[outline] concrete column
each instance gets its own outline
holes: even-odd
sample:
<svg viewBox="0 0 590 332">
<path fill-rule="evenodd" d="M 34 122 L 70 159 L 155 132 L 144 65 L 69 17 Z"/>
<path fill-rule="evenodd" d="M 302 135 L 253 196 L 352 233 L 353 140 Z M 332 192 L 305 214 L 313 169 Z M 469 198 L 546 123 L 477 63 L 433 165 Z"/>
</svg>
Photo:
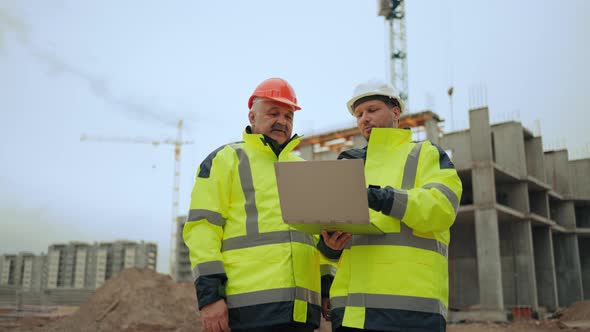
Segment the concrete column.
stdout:
<svg viewBox="0 0 590 332">
<path fill-rule="evenodd" d="M 590 197 L 590 177 L 587 175 L 590 174 L 590 158 L 579 160 L 569 161 L 569 166 L 570 182 L 572 186 L 572 190 L 574 195 L 584 197 Z"/>
<path fill-rule="evenodd" d="M 544 155 L 543 150 L 542 141 L 541 137 L 534 137 L 525 141 L 526 164 L 527 170 L 527 174 L 545 183 L 545 176 Z"/>
<path fill-rule="evenodd" d="M 579 237 L 578 239 L 580 260 L 581 265 L 583 290 L 584 292 L 584 300 L 590 300 L 590 242 L 590 238 L 584 237 Z"/>
<path fill-rule="evenodd" d="M 492 161 L 492 154 L 491 131 L 489 120 L 488 108 L 480 108 L 469 111 L 471 149 L 472 161 Z"/>
<path fill-rule="evenodd" d="M 498 219 L 497 211 L 495 207 L 495 189 L 491 134 L 487 107 L 474 110 L 469 112 L 472 165 L 472 181 L 475 210 L 475 235 L 477 247 L 477 257 L 479 292 L 480 303 L 483 309 L 497 312 L 500 320 L 504 309 L 504 303 L 502 289 L 502 281 Z"/>
<path fill-rule="evenodd" d="M 536 311 L 538 310 L 538 302 L 537 298 L 533 248 L 533 241 L 530 221 L 512 221 L 501 224 L 502 264 L 504 304 L 508 306 L 529 306 Z"/>
<path fill-rule="evenodd" d="M 571 229 L 575 228 L 576 224 L 574 203 L 571 201 L 566 201 L 556 200 L 550 202 L 550 207 L 551 219 L 557 222 L 558 224 Z"/>
<path fill-rule="evenodd" d="M 556 275 L 553 251 L 553 243 L 550 228 L 545 226 L 533 228 L 533 238 L 536 282 L 537 286 L 537 293 L 539 305 L 545 307 L 547 310 L 552 312 L 558 310 L 558 300 L 556 280 Z"/>
<path fill-rule="evenodd" d="M 474 224 L 471 222 L 456 223 L 451 227 L 451 244 L 449 248 L 449 281 L 450 285 L 449 294 L 449 307 L 463 310 L 479 304 L 479 291 L 478 268 L 476 253 L 475 233 Z"/>
<path fill-rule="evenodd" d="M 567 150 L 561 150 L 559 151 L 554 151 L 546 152 L 544 156 L 545 158 L 545 170 L 547 183 L 551 185 L 556 192 L 563 195 L 569 195 L 572 193 L 570 181 L 570 167 L 568 161 L 568 154 Z"/>
<path fill-rule="evenodd" d="M 313 149 L 313 145 L 308 145 L 300 147 L 299 152 L 300 150 L 300 157 L 304 159 L 305 160 L 309 160 L 307 161 L 313 160 L 314 156 Z"/>
<path fill-rule="evenodd" d="M 494 209 L 479 209 L 475 211 L 475 233 L 477 249 L 478 274 L 480 305 L 485 309 L 502 312 L 504 309 L 504 304 L 502 288 L 502 280 L 498 226 L 497 211 Z"/>
<path fill-rule="evenodd" d="M 359 134 L 352 137 L 353 144 L 353 148 L 364 148 L 366 145 L 367 147 L 367 141 L 363 136 Z"/>
<path fill-rule="evenodd" d="M 425 126 L 426 136 L 428 140 L 435 144 L 440 145 L 440 139 L 439 132 L 438 123 L 434 118 L 433 120 L 432 118 L 425 121 Z"/>
<path fill-rule="evenodd" d="M 527 173 L 523 129 L 521 124 L 516 122 L 510 122 L 493 126 L 494 139 L 495 161 L 497 164 L 520 177 L 524 177 Z"/>
<path fill-rule="evenodd" d="M 554 234 L 553 236 L 557 283 L 558 295 L 559 303 L 560 307 L 566 307 L 583 298 L 583 294 L 581 268 L 578 243 L 576 234 Z"/>
</svg>

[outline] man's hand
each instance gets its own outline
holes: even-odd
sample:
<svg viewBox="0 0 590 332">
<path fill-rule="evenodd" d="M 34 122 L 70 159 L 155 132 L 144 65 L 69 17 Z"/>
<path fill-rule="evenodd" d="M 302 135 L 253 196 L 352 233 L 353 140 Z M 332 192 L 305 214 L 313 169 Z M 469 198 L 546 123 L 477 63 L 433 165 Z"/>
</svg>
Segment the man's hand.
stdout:
<svg viewBox="0 0 590 332">
<path fill-rule="evenodd" d="M 345 247 L 347 243 L 352 237 L 352 233 L 344 233 L 341 231 L 337 231 L 330 235 L 326 230 L 322 230 L 321 232 L 324 242 L 330 249 L 337 250 L 341 250 Z"/>
<path fill-rule="evenodd" d="M 228 323 L 228 312 L 227 305 L 224 299 L 220 299 L 220 300 L 205 306 L 201 309 L 201 315 L 203 326 L 204 332 L 229 332 L 230 330 Z"/>
<path fill-rule="evenodd" d="M 322 314 L 325 320 L 327 321 L 331 321 L 332 316 L 331 315 L 331 307 L 330 300 L 327 296 L 326 298 L 322 298 Z"/>
</svg>

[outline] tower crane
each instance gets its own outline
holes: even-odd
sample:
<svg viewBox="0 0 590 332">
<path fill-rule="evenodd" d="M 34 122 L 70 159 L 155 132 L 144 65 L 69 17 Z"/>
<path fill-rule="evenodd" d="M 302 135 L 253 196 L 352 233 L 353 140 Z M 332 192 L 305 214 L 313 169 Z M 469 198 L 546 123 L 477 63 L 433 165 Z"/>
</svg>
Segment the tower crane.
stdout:
<svg viewBox="0 0 590 332">
<path fill-rule="evenodd" d="M 406 32 L 405 9 L 405 0 L 378 0 L 378 16 L 383 16 L 389 24 L 390 67 L 390 75 L 391 83 L 408 108 L 408 78 L 407 53 Z"/>
<path fill-rule="evenodd" d="M 177 135 L 176 139 L 170 139 L 158 140 L 140 137 L 106 137 L 98 135 L 82 135 L 80 138 L 81 141 L 92 141 L 97 142 L 120 143 L 145 144 L 150 144 L 157 146 L 164 144 L 174 146 L 174 161 L 175 159 L 174 170 L 173 193 L 172 200 L 172 227 L 170 249 L 170 274 L 175 281 L 177 276 L 176 261 L 176 236 L 177 222 L 179 203 L 180 169 L 181 146 L 188 144 L 193 144 L 193 141 L 182 141 L 183 120 L 179 120 L 177 124 Z"/>
</svg>

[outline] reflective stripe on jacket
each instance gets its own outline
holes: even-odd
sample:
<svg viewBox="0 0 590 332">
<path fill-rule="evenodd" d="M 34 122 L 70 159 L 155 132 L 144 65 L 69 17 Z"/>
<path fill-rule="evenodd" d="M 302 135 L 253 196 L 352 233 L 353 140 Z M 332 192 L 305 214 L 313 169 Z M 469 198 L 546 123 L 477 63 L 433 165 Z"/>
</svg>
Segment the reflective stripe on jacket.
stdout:
<svg viewBox="0 0 590 332">
<path fill-rule="evenodd" d="M 462 184 L 453 165 L 444 152 L 427 141 L 419 143 L 411 143 L 411 131 L 402 129 L 388 129 L 376 128 L 372 130 L 366 153 L 365 174 L 367 185 L 389 186 L 393 188 L 393 204 L 385 210 L 388 215 L 370 209 L 370 219 L 386 232 L 382 235 L 354 235 L 349 247 L 344 250 L 340 259 L 337 274 L 330 291 L 334 327 L 345 326 L 362 329 L 401 331 L 437 331 L 445 329 L 448 303 L 448 265 L 447 250 L 450 240 L 450 228 L 455 218 L 462 191 Z M 359 158 L 359 149 L 356 153 L 347 153 L 354 158 Z"/>
<path fill-rule="evenodd" d="M 282 221 L 274 167 L 276 161 L 300 161 L 291 151 L 299 143 L 299 138 L 295 138 L 287 144 L 277 157 L 262 135 L 244 132 L 243 142 L 226 145 L 212 153 L 199 167 L 192 195 L 189 216 L 183 231 L 183 237 L 189 249 L 191 262 L 194 271 L 199 307 L 200 308 L 225 296 L 228 307 L 231 328 L 248 328 L 289 323 L 294 321 L 318 327 L 320 319 L 320 279 L 319 256 L 313 237 L 292 229 Z"/>
</svg>

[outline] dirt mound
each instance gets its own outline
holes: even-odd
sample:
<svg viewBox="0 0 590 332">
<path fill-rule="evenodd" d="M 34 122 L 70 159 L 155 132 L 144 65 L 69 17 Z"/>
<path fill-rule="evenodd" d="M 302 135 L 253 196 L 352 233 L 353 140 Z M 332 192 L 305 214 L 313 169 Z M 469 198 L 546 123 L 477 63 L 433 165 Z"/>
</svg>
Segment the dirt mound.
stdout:
<svg viewBox="0 0 590 332">
<path fill-rule="evenodd" d="M 194 285 L 187 283 L 175 283 L 171 278 L 148 269 L 134 269 L 125 270 L 116 277 L 108 281 L 100 288 L 72 315 L 43 327 L 43 331 L 125 331 L 129 332 L 142 331 L 201 331 L 201 325 L 196 308 Z"/>
<path fill-rule="evenodd" d="M 561 324 L 566 327 L 582 329 L 585 331 L 590 331 L 590 301 L 581 301 L 575 303 L 561 312 L 556 313 L 555 317 L 558 317 Z"/>
<path fill-rule="evenodd" d="M 590 301 L 580 301 L 575 303 L 566 309 L 561 312 L 557 315 L 561 321 L 579 321 L 590 320 Z"/>
<path fill-rule="evenodd" d="M 527 320 L 529 321 L 524 321 L 504 323 L 462 323 L 450 324 L 446 327 L 448 332 L 582 332 L 588 330 L 581 330 L 562 326 L 558 321 L 552 320 Z"/>
</svg>

